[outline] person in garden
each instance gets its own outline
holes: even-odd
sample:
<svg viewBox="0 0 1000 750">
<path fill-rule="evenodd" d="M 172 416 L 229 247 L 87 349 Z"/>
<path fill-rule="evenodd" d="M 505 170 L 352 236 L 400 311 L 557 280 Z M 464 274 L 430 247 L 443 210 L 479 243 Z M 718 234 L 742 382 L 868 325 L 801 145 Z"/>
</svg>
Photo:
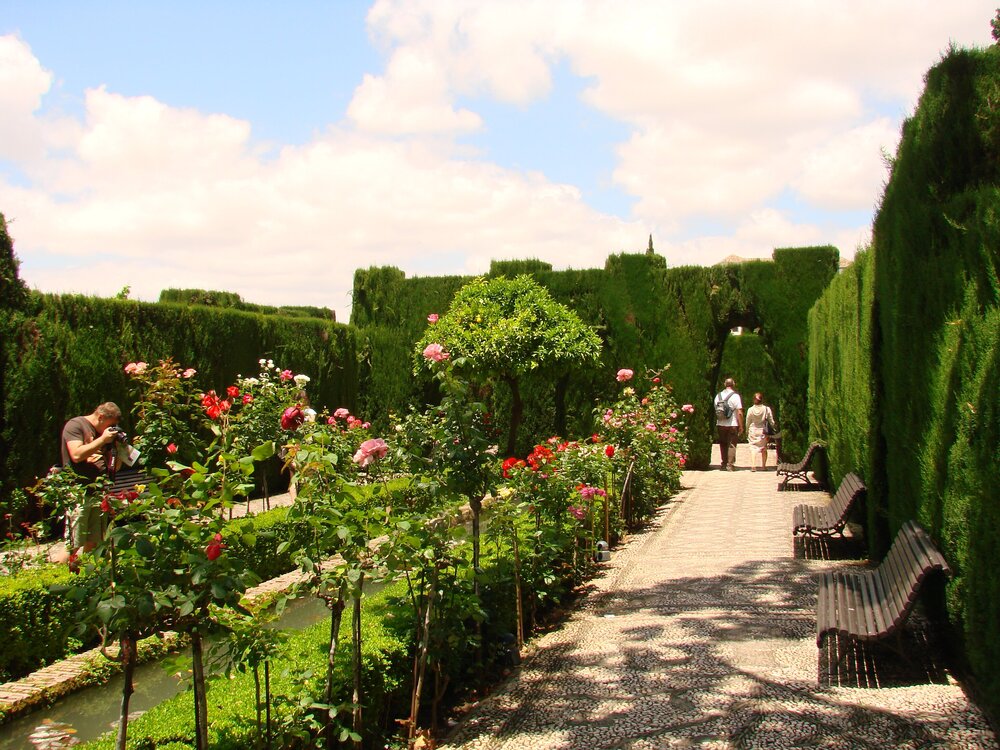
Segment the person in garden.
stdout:
<svg viewBox="0 0 1000 750">
<path fill-rule="evenodd" d="M 714 404 L 716 416 L 721 459 L 720 469 L 731 471 L 735 470 L 736 449 L 739 436 L 744 430 L 744 422 L 743 407 L 740 395 L 735 390 L 735 381 L 731 378 L 726 378 L 724 389 L 716 395 Z"/>
<path fill-rule="evenodd" d="M 761 470 L 765 469 L 767 460 L 768 426 L 773 430 L 774 422 L 772 411 L 764 402 L 762 393 L 756 392 L 753 397 L 754 403 L 746 412 L 746 433 L 748 442 L 751 447 L 751 471 L 756 471 L 757 457 L 759 451 Z"/>
<path fill-rule="evenodd" d="M 105 402 L 98 406 L 91 414 L 72 418 L 64 426 L 61 438 L 61 459 L 64 470 L 71 470 L 80 476 L 82 481 L 89 484 L 107 471 L 107 462 L 110 451 L 114 449 L 117 437 L 117 426 L 121 416 L 121 409 L 114 402 Z M 91 502 L 67 512 L 67 524 L 68 548 L 71 555 L 81 548 L 85 551 L 91 551 L 102 538 L 104 530 L 104 518 L 99 506 Z"/>
</svg>

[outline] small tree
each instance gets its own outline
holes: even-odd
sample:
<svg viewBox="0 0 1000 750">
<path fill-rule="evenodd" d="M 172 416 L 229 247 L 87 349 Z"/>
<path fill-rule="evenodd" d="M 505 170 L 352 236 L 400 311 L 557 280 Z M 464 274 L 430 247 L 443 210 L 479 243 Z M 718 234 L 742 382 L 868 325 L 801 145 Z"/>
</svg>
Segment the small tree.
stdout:
<svg viewBox="0 0 1000 750">
<path fill-rule="evenodd" d="M 518 431 L 523 415 L 523 402 L 520 391 L 520 380 L 526 373 L 538 371 L 557 372 L 598 362 L 601 345 L 599 338 L 573 311 L 554 300 L 546 290 L 528 275 L 513 278 L 501 277 L 476 279 L 458 291 L 447 313 L 437 318 L 418 344 L 418 352 L 432 364 L 434 358 L 423 354 L 429 346 L 439 345 L 454 357 L 467 357 L 477 377 L 483 380 L 494 379 L 506 384 L 510 390 L 512 405 L 506 451 L 509 456 L 515 452 Z"/>
</svg>

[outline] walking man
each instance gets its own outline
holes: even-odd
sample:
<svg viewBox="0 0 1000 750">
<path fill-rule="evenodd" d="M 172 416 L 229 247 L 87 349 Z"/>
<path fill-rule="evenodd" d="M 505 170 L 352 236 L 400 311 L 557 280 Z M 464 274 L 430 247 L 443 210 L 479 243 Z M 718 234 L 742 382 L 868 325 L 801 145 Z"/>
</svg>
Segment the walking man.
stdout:
<svg viewBox="0 0 1000 750">
<path fill-rule="evenodd" d="M 716 395 L 714 404 L 716 416 L 721 459 L 721 470 L 734 470 L 738 437 L 743 432 L 744 426 L 742 402 L 740 396 L 735 390 L 735 381 L 728 377 L 725 381 L 725 387 L 720 393 Z"/>
</svg>

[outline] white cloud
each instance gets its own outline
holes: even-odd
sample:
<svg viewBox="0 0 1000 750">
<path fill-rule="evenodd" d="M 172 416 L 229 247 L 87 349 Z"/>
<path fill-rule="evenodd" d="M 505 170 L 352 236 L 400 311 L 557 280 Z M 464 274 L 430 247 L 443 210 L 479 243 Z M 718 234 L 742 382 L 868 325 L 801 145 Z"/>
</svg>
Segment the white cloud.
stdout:
<svg viewBox="0 0 1000 750">
<path fill-rule="evenodd" d="M 248 122 L 172 108 L 149 97 L 123 97 L 100 88 L 89 92 L 75 150 L 29 188 L 0 184 L 0 205 L 9 219 L 27 282 L 45 290 L 69 290 L 112 295 L 127 284 L 139 298 L 156 299 L 161 289 L 173 286 L 238 290 L 250 301 L 275 304 L 307 303 L 335 307 L 344 321 L 355 268 L 393 264 L 413 273 L 434 264 L 435 258 L 463 257 L 464 263 L 441 272 L 462 273 L 485 270 L 492 258 L 541 257 L 557 265 L 600 265 L 610 248 L 640 246 L 646 229 L 588 209 L 575 187 L 550 183 L 541 176 L 458 158 L 445 142 L 387 139 L 336 128 L 305 146 L 285 148 L 275 155 L 255 152 Z"/>
<path fill-rule="evenodd" d="M 41 105 L 42 97 L 51 87 L 52 73 L 44 70 L 26 43 L 14 36 L 2 36 L 0 40 L 0 118 L 0 158 L 15 159 L 24 158 L 29 155 L 36 158 L 41 155 L 44 145 L 34 121 L 34 115 Z"/>
<path fill-rule="evenodd" d="M 883 117 L 849 130 L 834 134 L 827 142 L 817 145 L 802 157 L 800 174 L 791 181 L 804 198 L 814 204 L 836 209 L 853 210 L 873 208 L 880 194 L 872 192 L 872 187 L 884 184 L 888 179 L 888 167 L 883 156 L 895 154 L 900 135 L 899 128 Z"/>
<path fill-rule="evenodd" d="M 369 32 L 385 53 L 385 67 L 360 79 L 344 119 L 302 146 L 258 144 L 247 120 L 170 106 L 150 96 L 124 96 L 96 80 L 84 99 L 84 117 L 55 119 L 42 111 L 54 77 L 17 36 L 0 37 L 0 156 L 27 178 L 16 185 L 0 177 L 0 209 L 10 221 L 25 279 L 43 290 L 113 294 L 128 283 L 141 298 L 155 299 L 163 287 L 178 286 L 235 290 L 254 303 L 331 305 L 344 321 L 355 268 L 391 264 L 412 273 L 477 273 L 495 258 L 538 257 L 559 267 L 600 267 L 609 252 L 644 250 L 648 233 L 671 264 L 713 263 L 730 254 L 768 258 L 774 247 L 835 243 L 848 258 L 867 239 L 868 227 L 832 228 L 767 206 L 789 193 L 820 213 L 873 208 L 885 178 L 880 149 L 894 151 L 901 117 L 921 90 L 921 76 L 951 39 L 988 41 L 989 4 L 849 0 L 833 7 L 784 0 L 759 4 L 541 0 L 466 3 L 459 0 L 377 0 L 368 16 Z M 539 173 L 492 164 L 456 145 L 456 136 L 491 128 L 474 109 L 479 97 L 522 107 L 550 94 L 557 62 L 587 80 L 585 103 L 629 127 L 629 137 L 615 146 L 614 184 L 637 199 L 631 217 L 612 217 L 587 206 L 577 186 L 554 183 Z M 680 231 L 711 220 L 726 228 L 683 240 Z"/>
</svg>

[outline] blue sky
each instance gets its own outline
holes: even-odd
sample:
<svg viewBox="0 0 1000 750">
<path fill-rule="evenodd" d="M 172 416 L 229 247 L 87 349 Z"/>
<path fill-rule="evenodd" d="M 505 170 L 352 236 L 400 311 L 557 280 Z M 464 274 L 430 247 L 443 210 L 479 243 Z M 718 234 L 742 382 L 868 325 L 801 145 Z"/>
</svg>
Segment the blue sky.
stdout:
<svg viewBox="0 0 1000 750">
<path fill-rule="evenodd" d="M 727 256 L 768 257 L 774 247 L 834 243 L 847 258 L 865 243 L 886 173 L 882 153 L 893 153 L 902 119 L 913 109 L 924 73 L 949 45 L 988 45 L 991 4 L 848 0 L 831 9 L 787 0 L 748 6 L 719 2 L 556 0 L 458 3 L 445 0 L 380 0 L 372 4 L 349 2 L 88 3 L 0 0 L 0 199 L 27 283 L 42 290 L 112 295 L 127 284 L 138 298 L 155 299 L 164 286 L 225 287 L 254 302 L 327 304 L 346 320 L 354 268 L 394 264 L 410 274 L 477 273 L 493 258 L 540 257 L 558 267 L 599 267 L 610 252 L 644 250 L 649 233 L 670 265 L 715 263 Z"/>
</svg>

